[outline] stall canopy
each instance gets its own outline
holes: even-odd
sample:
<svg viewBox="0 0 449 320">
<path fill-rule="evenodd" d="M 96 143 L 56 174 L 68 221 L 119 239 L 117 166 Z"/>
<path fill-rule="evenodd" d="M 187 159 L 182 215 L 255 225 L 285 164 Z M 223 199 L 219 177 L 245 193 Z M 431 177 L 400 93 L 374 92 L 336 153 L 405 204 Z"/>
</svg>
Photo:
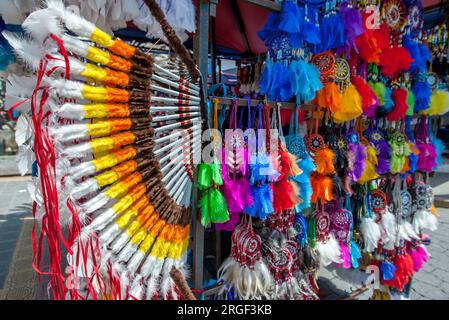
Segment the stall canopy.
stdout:
<svg viewBox="0 0 449 320">
<path fill-rule="evenodd" d="M 215 43 L 217 55 L 233 57 L 249 57 L 258 55 L 266 52 L 266 48 L 264 44 L 257 35 L 257 31 L 261 29 L 273 8 L 280 8 L 274 1 L 266 0 L 214 0 L 217 2 L 215 24 Z M 439 22 L 443 19 L 442 1 L 438 0 L 423 0 L 422 3 L 425 10 L 424 17 L 426 27 L 430 27 Z M 115 33 L 122 38 L 131 38 L 143 41 L 148 39 L 145 38 L 145 33 L 133 28 L 126 28 Z M 193 42 L 190 38 L 186 43 L 186 47 L 193 48 Z M 197 7 L 199 0 L 193 0 L 194 3 Z M 272 7 L 270 9 L 264 8 L 264 6 Z"/>
<path fill-rule="evenodd" d="M 216 27 L 216 38 L 217 54 L 233 54 L 245 56 L 254 56 L 266 52 L 266 48 L 264 44 L 257 36 L 257 31 L 261 29 L 272 10 L 263 8 L 263 5 L 268 5 L 273 4 L 272 7 L 276 7 L 273 1 L 225 0 L 218 0 L 215 25 Z M 441 21 L 441 17 L 443 13 L 439 8 L 441 0 L 424 0 L 422 3 L 425 10 L 425 17 L 426 25 L 430 25 L 436 21 Z M 198 0 L 194 1 L 197 6 Z"/>
</svg>

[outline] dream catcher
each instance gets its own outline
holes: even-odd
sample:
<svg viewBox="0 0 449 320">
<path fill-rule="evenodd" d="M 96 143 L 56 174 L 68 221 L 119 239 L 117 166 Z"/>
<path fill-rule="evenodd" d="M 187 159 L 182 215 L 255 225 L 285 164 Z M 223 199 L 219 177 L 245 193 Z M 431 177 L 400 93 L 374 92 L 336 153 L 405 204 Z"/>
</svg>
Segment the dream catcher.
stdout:
<svg viewBox="0 0 449 320">
<path fill-rule="evenodd" d="M 272 277 L 267 266 L 261 258 L 261 238 L 253 231 L 251 219 L 244 216 L 241 223 L 235 229 L 232 235 L 231 252 L 230 256 L 223 263 L 218 272 L 218 279 L 222 279 L 224 284 L 219 293 L 221 295 L 225 294 L 228 299 L 261 299 L 269 297 L 269 290 L 272 284 Z M 233 290 L 234 295 L 227 295 Z"/>
<path fill-rule="evenodd" d="M 436 165 L 437 154 L 436 150 L 435 145 L 431 143 L 428 132 L 429 132 L 427 124 L 428 119 L 425 117 L 421 117 L 415 127 L 415 146 L 419 152 L 418 156 L 417 169 L 420 171 L 430 173 Z"/>
<path fill-rule="evenodd" d="M 414 1 L 414 3 L 409 6 L 408 11 L 408 17 L 407 22 L 410 29 L 410 33 L 413 38 L 415 38 L 419 36 L 421 32 L 423 25 L 424 20 L 423 17 L 422 9 L 422 5 L 421 1 Z"/>
<path fill-rule="evenodd" d="M 362 257 L 359 248 L 352 238 L 353 234 L 352 230 L 353 226 L 353 217 L 350 208 L 351 208 L 349 195 L 346 198 L 345 208 L 342 208 L 337 201 L 333 201 L 326 206 L 327 210 L 330 214 L 330 232 L 332 233 L 339 244 L 340 248 L 341 258 L 344 262 L 342 264 L 344 268 L 352 268 L 350 267 L 359 268 L 358 259 Z"/>
<path fill-rule="evenodd" d="M 324 135 L 326 142 L 329 146 L 333 153 L 333 164 L 335 169 L 335 173 L 332 177 L 333 181 L 333 191 L 336 198 L 344 197 L 346 191 L 343 182 L 343 180 L 346 175 L 346 171 L 348 164 L 346 156 L 347 150 L 347 142 L 341 134 L 341 129 L 335 126 L 335 124 L 331 120 L 327 120 L 325 128 Z"/>
<path fill-rule="evenodd" d="M 271 127 L 279 136 L 270 136 L 269 140 L 278 145 L 270 146 L 270 153 L 275 156 L 274 163 L 275 163 L 274 167 L 280 173 L 273 185 L 273 207 L 275 213 L 280 213 L 286 210 L 292 209 L 302 201 L 298 197 L 298 192 L 296 183 L 291 178 L 298 176 L 302 173 L 297 164 L 297 158 L 288 151 L 285 145 L 285 140 L 282 129 L 282 122 L 280 110 L 280 104 L 278 104 L 275 110 L 273 110 L 271 122 Z"/>
<path fill-rule="evenodd" d="M 411 223 L 412 209 L 412 195 L 408 191 L 406 185 L 406 180 L 402 181 L 398 177 L 394 183 L 392 193 L 393 211 L 396 217 L 397 221 L 397 227 L 398 233 L 396 246 L 399 246 L 400 240 L 409 241 L 419 238 L 415 231 L 414 231 Z"/>
<path fill-rule="evenodd" d="M 383 2 L 381 10 L 381 16 L 390 33 L 389 45 L 381 51 L 379 64 L 383 75 L 388 78 L 394 78 L 399 74 L 408 70 L 413 61 L 408 50 L 402 46 L 402 36 L 407 20 L 407 15 L 405 6 L 401 0 L 388 0 Z"/>
<path fill-rule="evenodd" d="M 274 285 L 271 291 L 270 299 L 291 299 L 300 300 L 317 298 L 307 279 L 300 270 L 300 246 L 295 239 L 297 235 L 295 227 L 295 214 L 294 210 L 288 210 L 278 214 L 276 213 L 268 217 L 264 224 L 262 231 L 264 256 L 269 270 L 273 277 Z"/>
<path fill-rule="evenodd" d="M 317 205 L 317 206 L 313 214 L 313 219 L 310 219 L 314 225 L 315 237 L 314 241 L 316 241 L 316 249 L 318 253 L 321 266 L 327 266 L 333 262 L 338 263 L 344 262 L 341 258 L 340 249 L 339 245 L 334 235 L 331 231 L 331 216 L 325 209 L 323 205 Z"/>
<path fill-rule="evenodd" d="M 326 83 L 332 81 L 334 78 L 336 70 L 336 59 L 334 55 L 329 51 L 328 51 L 316 54 L 312 57 L 312 62 L 318 69 L 320 74 L 320 78 L 322 83 Z"/>
<path fill-rule="evenodd" d="M 406 158 L 410 155 L 410 147 L 406 140 L 405 135 L 399 130 L 394 130 L 389 133 L 387 138 L 391 148 L 390 171 L 392 173 L 401 173 L 403 169 L 406 162 Z"/>
<path fill-rule="evenodd" d="M 363 173 L 365 169 L 365 160 L 367 156 L 366 147 L 362 144 L 360 142 L 359 136 L 356 131 L 352 128 L 345 136 L 345 138 L 348 144 L 348 150 L 347 154 L 348 164 L 348 175 L 352 181 L 356 182 L 361 178 Z"/>
<path fill-rule="evenodd" d="M 382 18 L 385 22 L 389 28 L 392 33 L 401 33 L 403 30 L 407 21 L 407 16 L 406 9 L 404 3 L 400 0 L 387 0 L 382 2 L 381 14 Z"/>
<path fill-rule="evenodd" d="M 256 146 L 250 155 L 250 162 L 249 166 L 250 170 L 250 180 L 252 196 L 254 200 L 252 205 L 246 206 L 244 212 L 250 215 L 265 220 L 268 216 L 274 212 L 273 201 L 273 190 L 272 185 L 277 179 L 279 175 L 278 171 L 274 167 L 273 154 L 269 154 L 266 150 L 266 142 L 264 137 L 262 137 L 261 141 L 258 133 L 254 141 L 254 145 Z M 263 132 L 263 105 L 259 104 L 255 110 L 255 114 L 257 111 L 258 124 L 257 126 L 258 132 Z M 252 116 L 250 118 L 248 128 L 253 121 Z M 247 140 L 251 140 L 250 136 Z"/>
<path fill-rule="evenodd" d="M 316 169 L 316 167 L 306 149 L 303 137 L 300 135 L 299 124 L 299 117 L 298 113 L 303 112 L 297 108 L 291 114 L 289 133 L 285 138 L 287 149 L 292 155 L 296 156 L 298 168 L 303 172 L 291 178 L 289 178 L 297 184 L 299 191 L 298 197 L 303 201 L 296 206 L 297 213 L 310 207 L 310 200 L 312 193 L 312 189 L 310 183 L 310 173 Z"/>
<path fill-rule="evenodd" d="M 202 214 L 201 217 L 201 222 L 203 226 L 207 226 L 211 223 L 223 223 L 229 221 L 229 213 L 227 209 L 226 201 L 219 188 L 223 185 L 223 180 L 221 174 L 221 166 L 216 156 L 217 152 L 219 153 L 222 146 L 221 137 L 217 136 L 211 136 L 214 145 L 212 150 L 213 154 L 212 163 L 201 163 L 198 167 L 198 189 L 204 192 L 203 193 L 199 205 Z M 214 124 L 214 129 L 218 131 L 218 107 L 219 99 L 213 98 L 213 104 L 214 116 L 213 120 Z"/>
<path fill-rule="evenodd" d="M 237 130 L 237 116 L 238 110 L 237 101 L 233 99 L 230 114 L 230 130 L 225 130 L 225 137 L 224 146 L 222 149 L 222 163 L 221 161 L 223 182 L 222 191 L 226 201 L 230 215 L 229 222 L 222 224 L 216 224 L 217 230 L 223 230 L 232 231 L 239 222 L 240 218 L 240 213 L 247 207 L 252 205 L 254 200 L 251 193 L 250 184 L 247 178 L 249 174 L 248 163 L 248 154 L 247 143 L 242 130 Z M 243 110 L 240 111 L 242 115 Z"/>
<path fill-rule="evenodd" d="M 439 82 L 439 75 L 434 72 L 429 72 L 427 76 L 427 82 L 431 88 L 433 90 L 437 89 Z"/>
<path fill-rule="evenodd" d="M 374 219 L 377 224 L 381 221 L 382 217 L 385 212 L 387 208 L 388 202 L 386 194 L 381 190 L 379 189 L 375 189 L 370 191 L 371 195 L 372 210 L 374 215 Z"/>
<path fill-rule="evenodd" d="M 180 42 L 173 34 L 160 9 L 153 1 L 148 1 L 167 38 L 180 54 L 187 65 L 175 60 L 169 61 L 145 53 L 120 40 L 112 38 L 89 22 L 71 12 L 60 1 L 48 1 L 48 8 L 33 12 L 24 22 L 23 27 L 32 40 L 11 39 L 18 53 L 32 68 L 36 52 L 40 52 L 36 85 L 31 97 L 31 116 L 33 120 L 34 144 L 40 184 L 34 188 L 42 197 L 35 207 L 45 226 L 41 234 L 47 236 L 50 249 L 50 284 L 54 299 L 66 299 L 67 288 L 60 283 L 64 279 L 60 265 L 60 243 L 66 247 L 72 280 L 85 283 L 86 293 L 77 284 L 68 290 L 72 299 L 91 297 L 95 300 L 106 294 L 114 299 L 138 298 L 157 299 L 177 299 L 181 296 L 169 274 L 172 267 L 177 267 L 185 275 L 185 261 L 189 235 L 190 214 L 189 205 L 195 168 L 194 159 L 200 150 L 201 120 L 199 111 L 201 102 L 198 83 L 198 72 L 185 48 L 175 45 Z M 87 38 L 102 50 L 66 33 L 64 27 L 77 36 Z M 64 223 L 69 229 L 68 239 L 63 238 L 60 227 Z"/>
<path fill-rule="evenodd" d="M 431 212 L 433 205 L 434 196 L 431 186 L 427 184 L 423 181 L 416 181 L 412 187 L 411 192 L 413 199 L 413 204 L 412 208 L 413 214 L 413 222 L 412 222 L 415 232 L 419 234 L 423 228 L 432 231 L 436 230 L 437 226 L 437 219 L 435 215 Z"/>
<path fill-rule="evenodd" d="M 363 136 L 367 139 L 371 146 L 375 147 L 377 158 L 377 164 L 375 168 L 376 172 L 380 175 L 386 174 L 390 172 L 391 147 L 386 140 L 383 132 L 378 127 L 370 127 L 363 132 Z"/>
<path fill-rule="evenodd" d="M 341 58 L 337 58 L 335 62 L 335 71 L 334 82 L 336 82 L 340 87 L 341 88 L 346 88 L 350 83 L 350 67 L 348 63 L 345 59 Z"/>
</svg>

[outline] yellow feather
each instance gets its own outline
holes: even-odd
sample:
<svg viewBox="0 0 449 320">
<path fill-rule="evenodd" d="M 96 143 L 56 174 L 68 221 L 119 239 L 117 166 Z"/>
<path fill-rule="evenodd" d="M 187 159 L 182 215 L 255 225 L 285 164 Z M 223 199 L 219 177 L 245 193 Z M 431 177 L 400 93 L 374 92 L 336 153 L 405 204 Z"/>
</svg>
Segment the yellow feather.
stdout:
<svg viewBox="0 0 449 320">
<path fill-rule="evenodd" d="M 430 104 L 428 109 L 421 111 L 424 113 L 422 114 L 431 115 L 440 115 L 446 113 L 449 109 L 449 94 L 447 91 L 441 90 L 435 90 L 431 96 L 430 100 Z"/>
<path fill-rule="evenodd" d="M 367 153 L 367 156 L 365 160 L 365 168 L 362 175 L 358 181 L 356 181 L 360 184 L 363 184 L 371 180 L 376 179 L 379 177 L 375 170 L 375 166 L 377 165 L 378 161 L 376 151 L 373 147 L 369 146 L 368 145 L 366 149 Z"/>
<path fill-rule="evenodd" d="M 342 96 L 342 100 L 341 102 L 342 108 L 336 112 L 333 113 L 334 121 L 338 123 L 342 123 L 343 122 L 352 120 L 358 117 L 362 114 L 362 100 L 360 95 L 356 89 L 354 85 L 350 85 L 344 92 Z"/>
</svg>

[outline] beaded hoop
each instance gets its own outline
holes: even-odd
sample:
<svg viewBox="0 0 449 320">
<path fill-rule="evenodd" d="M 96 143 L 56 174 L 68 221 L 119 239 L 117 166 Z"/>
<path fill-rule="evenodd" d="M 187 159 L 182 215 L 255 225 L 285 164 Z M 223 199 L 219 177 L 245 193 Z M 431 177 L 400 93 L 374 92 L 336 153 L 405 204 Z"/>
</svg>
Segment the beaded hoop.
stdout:
<svg viewBox="0 0 449 320">
<path fill-rule="evenodd" d="M 376 217 L 375 221 L 378 222 L 380 221 L 387 207 L 387 197 L 385 193 L 380 189 L 376 189 L 371 191 L 372 206 L 372 210 Z"/>
<path fill-rule="evenodd" d="M 305 144 L 303 139 L 301 136 L 293 134 L 294 135 L 289 135 L 285 137 L 286 145 L 289 152 L 294 155 L 298 158 L 300 159 L 304 159 L 305 157 L 305 151 L 306 153 Z"/>
<path fill-rule="evenodd" d="M 433 90 L 437 88 L 439 82 L 439 78 L 437 74 L 433 72 L 429 72 L 427 79 L 427 82 Z"/>
<path fill-rule="evenodd" d="M 325 147 L 325 142 L 322 136 L 318 134 L 309 134 L 304 137 L 304 141 L 306 145 L 309 152 L 315 153 L 319 150 Z"/>
<path fill-rule="evenodd" d="M 316 225 L 316 236 L 317 240 L 322 241 L 326 240 L 328 235 L 329 235 L 331 222 L 330 217 L 328 213 L 324 211 L 320 211 L 315 213 Z"/>
<path fill-rule="evenodd" d="M 348 84 L 349 83 L 350 71 L 350 67 L 348 63 L 345 59 L 339 58 L 337 58 L 335 62 L 335 76 L 334 81 L 339 84 L 344 85 Z"/>
<path fill-rule="evenodd" d="M 402 190 L 400 193 L 401 207 L 401 214 L 402 218 L 406 219 L 410 217 L 412 212 L 412 198 L 411 194 L 407 191 L 406 190 Z"/>
<path fill-rule="evenodd" d="M 328 51 L 326 52 L 318 53 L 312 57 L 312 63 L 319 69 L 320 73 L 320 78 L 323 83 L 327 82 L 332 80 L 335 75 L 335 64 L 336 60 L 334 55 L 330 52 Z"/>
<path fill-rule="evenodd" d="M 430 210 L 433 204 L 433 191 L 431 187 L 427 184 L 421 181 L 419 181 L 414 185 L 412 189 L 412 193 L 414 197 L 413 203 L 417 210 Z"/>
<path fill-rule="evenodd" d="M 384 20 L 392 32 L 399 33 L 404 28 L 407 21 L 406 16 L 406 10 L 405 6 L 402 1 L 398 0 L 387 0 L 383 2 L 381 11 L 383 20 Z"/>
<path fill-rule="evenodd" d="M 422 25 L 423 21 L 423 16 L 422 11 L 420 5 L 421 5 L 421 1 L 417 1 L 417 2 L 410 6 L 408 12 L 408 23 L 410 27 L 411 34 L 414 36 L 417 36 L 421 30 Z"/>
<path fill-rule="evenodd" d="M 351 212 L 345 209 L 339 208 L 333 213 L 331 218 L 332 226 L 333 228 L 340 229 L 349 229 L 352 223 L 352 216 Z"/>
</svg>

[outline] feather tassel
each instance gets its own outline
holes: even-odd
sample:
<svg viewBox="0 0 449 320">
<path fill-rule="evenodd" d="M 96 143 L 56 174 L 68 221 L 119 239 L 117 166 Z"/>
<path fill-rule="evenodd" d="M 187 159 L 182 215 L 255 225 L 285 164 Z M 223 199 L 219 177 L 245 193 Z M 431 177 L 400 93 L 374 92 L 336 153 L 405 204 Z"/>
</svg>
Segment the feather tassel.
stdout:
<svg viewBox="0 0 449 320">
<path fill-rule="evenodd" d="M 380 229 L 378 225 L 372 218 L 368 217 L 364 217 L 362 218 L 361 227 L 361 232 L 363 236 L 364 244 L 364 251 L 367 252 L 372 252 L 376 250 L 378 245 L 379 240 L 381 240 L 381 233 Z"/>
</svg>

